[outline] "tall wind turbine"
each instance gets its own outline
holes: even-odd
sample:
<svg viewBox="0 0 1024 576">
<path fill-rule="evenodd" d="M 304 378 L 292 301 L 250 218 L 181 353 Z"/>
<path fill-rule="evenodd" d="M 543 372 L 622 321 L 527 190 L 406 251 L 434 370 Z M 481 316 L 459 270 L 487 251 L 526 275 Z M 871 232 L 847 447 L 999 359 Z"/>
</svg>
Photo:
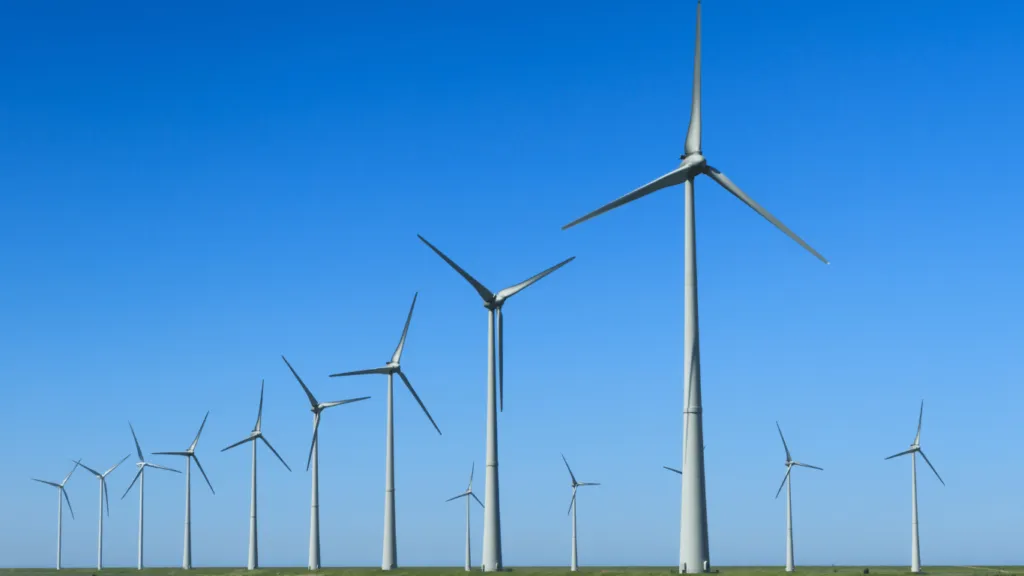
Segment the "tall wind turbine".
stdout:
<svg viewBox="0 0 1024 576">
<path fill-rule="evenodd" d="M 694 182 L 698 175 L 705 174 L 750 207 L 823 262 L 828 263 L 826 259 L 752 199 L 721 172 L 709 165 L 701 150 L 701 109 L 700 105 L 701 85 L 701 31 L 700 0 L 697 5 L 693 90 L 690 121 L 680 164 L 678 168 L 580 218 L 564 226 L 563 230 L 571 227 L 666 187 L 684 184 L 684 372 L 687 382 L 684 391 L 684 440 L 683 457 L 684 471 L 682 484 L 680 550 L 679 573 L 689 572 L 710 571 L 704 464 L 703 453 L 698 449 L 703 442 L 698 333 Z M 694 454 L 688 459 L 687 452 Z"/>
<path fill-rule="evenodd" d="M 62 530 L 62 515 L 63 503 L 62 499 L 67 502 L 72 518 L 74 517 L 72 508 L 64 486 L 70 477 L 78 466 L 77 461 L 76 464 L 65 478 L 59 483 L 52 482 L 33 478 L 34 481 L 49 485 L 57 488 L 58 492 L 58 523 L 57 546 L 57 554 L 56 569 L 61 570 L 61 552 Z"/>
<path fill-rule="evenodd" d="M 472 491 L 472 485 L 475 466 L 475 462 L 471 468 L 471 474 L 469 478 L 469 483 L 467 489 L 462 493 L 445 501 L 448 502 L 461 498 L 466 498 L 466 538 L 465 561 L 465 571 L 471 571 L 471 549 L 470 526 L 470 497 L 476 501 L 481 507 L 485 507 L 479 499 Z"/>
<path fill-rule="evenodd" d="M 312 467 L 312 485 L 309 552 L 308 566 L 309 570 L 320 570 L 319 504 L 318 473 L 318 430 L 322 411 L 328 408 L 369 399 L 369 396 L 338 401 L 319 403 L 283 355 L 282 358 L 304 391 L 311 405 L 311 410 L 314 414 L 313 425 L 313 434 L 310 452 L 307 462 L 307 471 Z"/>
<path fill-rule="evenodd" d="M 338 377 L 371 374 L 382 374 L 388 377 L 387 397 L 385 507 L 382 564 L 382 570 L 397 569 L 397 543 L 395 517 L 394 476 L 393 396 L 393 375 L 398 374 L 439 434 L 440 430 L 404 373 L 401 369 L 400 361 L 418 293 L 415 293 L 400 340 L 392 357 L 383 367 L 342 373 L 331 374 L 330 377 Z"/>
<path fill-rule="evenodd" d="M 250 506 L 249 541 L 247 570 L 254 570 L 258 568 L 257 509 L 256 454 L 257 439 L 262 440 L 264 443 L 286 468 L 291 471 L 288 465 L 272 446 L 262 433 L 261 426 L 264 388 L 264 382 L 261 380 L 261 390 L 257 421 L 254 428 L 248 437 L 221 450 L 222 452 L 252 441 L 251 501 Z"/>
<path fill-rule="evenodd" d="M 503 411 L 503 324 L 502 307 L 508 299 L 576 258 L 571 257 L 524 281 L 494 293 L 489 290 L 419 234 L 419 239 L 429 247 L 470 284 L 480 296 L 488 313 L 488 370 L 486 444 L 485 493 L 483 543 L 483 571 L 500 571 L 503 565 L 502 561 L 498 469 L 497 413 L 499 406 Z"/>
<path fill-rule="evenodd" d="M 909 454 L 912 458 L 912 561 L 911 572 L 916 573 L 920 572 L 920 555 L 918 521 L 917 490 L 916 455 L 919 453 L 939 480 L 944 486 L 944 482 L 921 448 L 920 443 L 921 426 L 923 415 L 923 400 L 922 400 L 919 413 L 919 420 L 915 439 L 909 449 L 886 458 L 886 460 Z"/>
<path fill-rule="evenodd" d="M 156 452 L 153 454 L 164 455 L 171 455 L 182 456 L 186 458 L 186 466 L 185 479 L 186 483 L 185 500 L 184 543 L 182 566 L 183 569 L 188 570 L 192 569 L 191 552 L 191 510 L 190 487 L 190 474 L 191 462 L 194 460 L 213 494 L 216 494 L 197 457 L 194 452 L 209 414 L 207 411 L 195 438 L 187 450 L 180 452 Z"/>
<path fill-rule="evenodd" d="M 97 570 L 102 570 L 103 534 L 103 516 L 104 502 L 106 502 L 107 515 L 109 516 L 109 498 L 107 494 L 106 477 L 126 460 L 131 456 L 128 454 L 120 461 L 105 472 L 101 473 L 86 466 L 79 461 L 75 461 L 77 465 L 82 467 L 96 476 L 100 482 L 99 511 L 97 563 Z"/>
<path fill-rule="evenodd" d="M 598 483 L 578 482 L 572 472 L 563 453 L 562 458 L 569 472 L 571 478 L 572 496 L 568 512 L 572 514 L 572 541 L 571 560 L 570 571 L 578 571 L 577 540 L 576 494 L 578 487 L 587 486 L 594 486 L 601 485 Z"/>
<path fill-rule="evenodd" d="M 822 468 L 793 460 L 780 427 L 777 422 L 777 428 L 783 443 L 786 454 L 786 462 L 787 472 L 778 490 L 775 498 L 777 499 L 784 485 L 787 489 L 787 526 L 786 571 L 790 572 L 794 571 L 794 559 L 791 498 L 791 472 L 793 466 L 799 466 L 819 470 L 823 470 Z"/>
<path fill-rule="evenodd" d="M 180 471 L 145 461 L 145 459 L 133 428 L 129 421 L 130 428 L 136 448 L 139 460 L 136 464 L 138 471 L 132 482 L 121 497 L 122 501 L 138 480 L 140 487 L 139 494 L 138 556 L 137 557 L 137 569 L 142 570 L 144 565 L 144 473 L 146 468 L 152 468 L 180 473 Z"/>
</svg>

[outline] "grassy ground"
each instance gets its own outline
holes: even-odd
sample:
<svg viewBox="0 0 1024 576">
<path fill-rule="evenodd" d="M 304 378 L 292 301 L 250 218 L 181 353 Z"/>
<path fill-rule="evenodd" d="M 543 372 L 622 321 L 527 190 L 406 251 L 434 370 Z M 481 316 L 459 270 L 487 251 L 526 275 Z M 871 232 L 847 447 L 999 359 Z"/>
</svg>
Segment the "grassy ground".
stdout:
<svg viewBox="0 0 1024 576">
<path fill-rule="evenodd" d="M 312 574 L 307 569 L 295 568 L 267 568 L 250 572 L 242 568 L 199 568 L 189 571 L 173 568 L 158 568 L 146 569 L 140 572 L 132 568 L 106 568 L 101 572 L 102 576 L 253 576 L 287 576 Z M 1024 576 L 1024 567 L 998 567 L 994 566 L 976 567 L 927 567 L 924 574 L 934 576 Z M 676 567 L 583 567 L 579 573 L 591 576 L 666 576 L 679 573 Z M 0 576 L 83 576 L 97 573 L 92 569 L 65 569 L 58 571 L 51 569 L 0 569 Z M 798 567 L 798 573 L 803 576 L 863 576 L 864 567 Z M 723 567 L 718 569 L 721 576 L 784 576 L 784 569 L 777 567 Z M 411 568 L 392 571 L 388 576 L 457 576 L 465 573 L 462 568 Z M 563 576 L 569 574 L 568 567 L 512 567 L 507 570 L 514 576 Z M 381 576 L 383 571 L 373 568 L 328 568 L 315 573 L 325 576 Z M 869 576 L 904 576 L 910 574 L 908 567 L 869 567 Z"/>
</svg>

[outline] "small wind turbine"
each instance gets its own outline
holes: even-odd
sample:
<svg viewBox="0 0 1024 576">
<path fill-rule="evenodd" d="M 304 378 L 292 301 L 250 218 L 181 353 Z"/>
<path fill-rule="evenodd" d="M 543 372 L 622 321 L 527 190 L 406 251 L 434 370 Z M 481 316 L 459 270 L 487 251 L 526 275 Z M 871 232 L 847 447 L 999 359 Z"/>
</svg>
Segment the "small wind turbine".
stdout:
<svg viewBox="0 0 1024 576">
<path fill-rule="evenodd" d="M 138 471 L 132 482 L 123 494 L 121 499 L 123 499 L 134 485 L 136 481 L 139 481 L 140 488 L 139 505 L 138 545 L 137 569 L 142 570 L 144 565 L 144 471 L 148 467 L 180 473 L 180 471 L 145 461 L 145 459 L 133 428 L 129 421 L 130 428 L 137 451 L 137 455 L 139 460 L 136 464 Z"/>
<path fill-rule="evenodd" d="M 474 288 L 483 300 L 484 306 L 488 311 L 488 373 L 487 406 L 484 517 L 482 571 L 501 571 L 502 567 L 498 466 L 497 429 L 497 412 L 499 408 L 503 410 L 503 324 L 502 307 L 509 298 L 575 259 L 571 257 L 524 281 L 495 293 L 489 290 L 423 237 L 417 234 L 418 238 L 439 256 Z M 497 340 L 497 354 L 494 348 Z"/>
<path fill-rule="evenodd" d="M 798 466 L 810 468 L 818 470 L 823 470 L 822 468 L 815 466 L 798 462 L 793 460 L 781 430 L 777 422 L 777 428 L 783 443 L 786 454 L 786 462 L 787 472 L 778 490 L 775 498 L 777 499 L 784 485 L 787 489 L 787 538 L 786 561 L 786 571 L 790 572 L 794 571 L 794 561 L 792 519 L 791 492 L 791 472 L 793 466 Z"/>
<path fill-rule="evenodd" d="M 186 458 L 186 466 L 185 479 L 186 483 L 185 500 L 184 543 L 182 566 L 183 569 L 188 570 L 192 569 L 191 554 L 191 532 L 190 528 L 191 520 L 190 475 L 191 462 L 194 460 L 207 483 L 212 493 L 216 494 L 197 457 L 194 452 L 209 413 L 207 412 L 203 420 L 194 440 L 187 450 L 182 452 L 156 452 L 153 454 L 162 455 L 171 455 L 182 456 Z"/>
<path fill-rule="evenodd" d="M 471 468 L 471 474 L 469 478 L 469 483 L 467 489 L 462 493 L 445 501 L 448 502 L 461 498 L 466 498 L 466 539 L 465 562 L 465 571 L 471 571 L 471 549 L 470 526 L 470 497 L 478 502 L 481 507 L 485 506 L 473 492 L 472 487 L 473 478 L 475 467 L 475 462 Z"/>
<path fill-rule="evenodd" d="M 262 432 L 261 427 L 264 386 L 265 382 L 261 381 L 261 390 L 257 421 L 254 428 L 248 437 L 221 450 L 222 452 L 252 441 L 251 501 L 250 506 L 249 541 L 248 558 L 247 566 L 248 570 L 258 569 L 257 507 L 256 454 L 257 439 L 262 440 L 264 443 L 290 472 L 290 468 L 265 437 Z"/>
<path fill-rule="evenodd" d="M 62 529 L 62 514 L 63 504 L 62 499 L 67 502 L 72 518 L 74 518 L 73 511 L 68 497 L 64 487 L 70 477 L 78 466 L 77 461 L 76 464 L 64 479 L 60 483 L 56 483 L 48 481 L 33 478 L 32 480 L 58 488 L 58 523 L 57 546 L 57 554 L 56 569 L 61 570 L 61 551 Z"/>
<path fill-rule="evenodd" d="M 371 397 L 363 397 L 333 402 L 319 403 L 283 355 L 282 358 L 303 389 L 311 405 L 311 410 L 314 414 L 313 425 L 313 436 L 309 456 L 307 462 L 307 472 L 312 467 L 312 487 L 308 569 L 313 570 L 320 570 L 320 550 L 318 488 L 318 430 L 322 411 L 327 408 L 365 400 Z"/>
<path fill-rule="evenodd" d="M 97 562 L 97 570 L 102 570 L 103 534 L 103 515 L 104 503 L 106 502 L 107 515 L 109 516 L 109 498 L 107 494 L 106 477 L 108 475 L 130 457 L 130 453 L 120 461 L 105 472 L 101 473 L 86 466 L 79 461 L 75 463 L 93 474 L 100 480 L 99 514 Z"/>
<path fill-rule="evenodd" d="M 569 472 L 571 478 L 572 496 L 568 512 L 572 514 L 572 541 L 571 560 L 570 571 L 578 571 L 577 540 L 576 496 L 577 488 L 583 486 L 596 486 L 600 483 L 577 482 L 566 460 L 563 453 L 562 458 Z"/>
<path fill-rule="evenodd" d="M 398 374 L 440 436 L 440 430 L 404 373 L 401 369 L 400 362 L 418 293 L 415 293 L 399 343 L 390 360 L 383 367 L 342 373 L 331 374 L 330 377 L 340 377 L 357 375 L 376 374 L 387 375 L 388 379 L 386 438 L 386 464 L 385 509 L 382 563 L 382 570 L 389 570 L 397 568 L 397 541 L 395 519 L 394 478 L 394 444 L 393 421 L 393 375 Z"/>
<path fill-rule="evenodd" d="M 921 448 L 920 443 L 921 426 L 923 415 L 923 399 L 920 406 L 918 427 L 914 442 L 911 444 L 910 449 L 886 458 L 886 460 L 909 454 L 912 456 L 912 563 L 911 570 L 914 574 L 920 572 L 920 556 L 918 522 L 916 458 L 916 455 L 919 453 L 939 480 L 944 486 L 944 482 Z"/>
</svg>

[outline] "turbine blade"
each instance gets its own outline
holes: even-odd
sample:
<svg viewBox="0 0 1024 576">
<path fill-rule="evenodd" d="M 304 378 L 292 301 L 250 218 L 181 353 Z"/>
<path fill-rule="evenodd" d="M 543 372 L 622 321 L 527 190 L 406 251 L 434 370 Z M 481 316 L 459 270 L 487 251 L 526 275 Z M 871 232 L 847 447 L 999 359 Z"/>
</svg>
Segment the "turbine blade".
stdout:
<svg viewBox="0 0 1024 576">
<path fill-rule="evenodd" d="M 916 434 L 914 444 L 919 446 L 920 440 L 921 429 L 923 417 L 923 399 L 920 405 L 919 416 L 919 420 Z"/>
<path fill-rule="evenodd" d="M 152 463 L 146 463 L 146 466 L 152 467 L 154 468 L 177 473 L 181 473 L 179 470 L 160 465 Z"/>
<path fill-rule="evenodd" d="M 417 234 L 418 238 L 429 247 L 466 280 L 471 284 L 485 302 L 489 303 L 493 301 L 494 295 L 484 286 L 453 261 L 437 248 L 426 240 L 423 236 Z"/>
<path fill-rule="evenodd" d="M 407 387 L 439 434 L 441 436 L 441 431 L 425 406 L 413 388 L 410 382 L 403 372 L 400 370 L 397 372 Z"/>
<path fill-rule="evenodd" d="M 497 352 L 498 372 L 499 400 L 499 408 L 503 413 L 503 317 L 502 308 L 498 307 L 496 311 L 496 315 L 498 338 L 498 348 Z"/>
<path fill-rule="evenodd" d="M 565 457 L 562 453 L 561 456 L 570 474 L 573 484 L 576 486 L 577 482 Z"/>
<path fill-rule="evenodd" d="M 55 487 L 60 488 L 60 484 L 48 481 L 47 481 L 34 478 L 32 480 L 49 485 Z"/>
<path fill-rule="evenodd" d="M 574 260 L 575 256 L 563 260 L 557 264 L 513 286 L 503 289 L 496 294 L 496 300 L 501 301 L 506 300 L 521 291 Z"/>
<path fill-rule="evenodd" d="M 418 291 L 414 296 L 403 330 L 399 343 L 392 357 L 391 362 L 396 364 L 400 362 L 401 355 L 403 350 L 417 298 L 418 298 Z"/>
<path fill-rule="evenodd" d="M 105 477 L 108 475 L 117 468 L 126 460 L 130 457 L 130 453 L 129 455 L 127 455 L 123 458 L 116 464 L 110 468 L 105 472 L 104 472 L 102 476 Z"/>
<path fill-rule="evenodd" d="M 296 378 L 306 395 L 310 403 L 313 408 L 317 408 L 318 402 L 299 376 L 284 356 L 282 354 L 282 358 L 295 378 Z"/>
<path fill-rule="evenodd" d="M 794 462 L 794 465 L 800 466 L 823 471 L 823 468 L 803 463 L 798 462 Z"/>
<path fill-rule="evenodd" d="M 215 494 L 215 491 L 199 460 L 197 456 L 194 453 L 189 456 L 194 459 L 203 477 L 211 491 L 211 493 Z"/>
<path fill-rule="evenodd" d="M 197 445 L 198 442 L 208 417 L 209 410 L 204 417 L 200 427 L 194 440 L 190 446 L 189 452 L 193 451 Z"/>
<path fill-rule="evenodd" d="M 779 433 L 783 443 L 786 454 L 786 458 L 787 462 L 791 462 L 791 455 L 786 442 L 784 436 L 778 423 L 776 422 Z"/>
<path fill-rule="evenodd" d="M 471 492 L 470 495 L 473 499 L 477 501 L 479 505 L 483 508 L 485 508 L 484 504 L 480 500 L 475 494 Z"/>
<path fill-rule="evenodd" d="M 143 467 L 139 467 L 137 473 L 128 487 L 120 499 L 123 499 L 134 485 L 137 480 L 142 473 L 144 469 Z"/>
<path fill-rule="evenodd" d="M 576 489 L 574 486 L 570 505 L 567 511 L 567 515 L 571 512 L 576 500 Z"/>
<path fill-rule="evenodd" d="M 583 482 L 585 483 L 579 483 L 578 486 L 598 486 L 601 484 L 599 483 Z"/>
<path fill-rule="evenodd" d="M 944 486 L 944 482 L 941 478 L 937 471 L 928 459 L 923 451 L 919 451 L 925 461 L 932 470 L 943 485 Z"/>
<path fill-rule="evenodd" d="M 109 509 L 109 498 L 108 491 L 106 483 L 105 478 L 101 478 L 102 488 L 104 500 L 106 505 L 106 509 L 108 517 L 110 516 Z"/>
<path fill-rule="evenodd" d="M 368 396 L 366 397 L 362 397 L 324 403 L 320 404 L 319 407 L 321 410 L 332 407 L 360 401 L 365 400 L 371 398 Z"/>
<path fill-rule="evenodd" d="M 672 471 L 680 475 L 682 475 L 682 471 L 677 469 L 666 466 L 663 466 L 663 468 L 667 470 Z"/>
<path fill-rule="evenodd" d="M 643 197 L 664 188 L 680 184 L 687 180 L 692 178 L 699 173 L 698 163 L 684 159 L 680 166 L 676 169 L 646 184 L 587 214 L 562 227 L 565 230 L 621 206 Z"/>
<path fill-rule="evenodd" d="M 814 249 L 745 193 L 724 174 L 709 165 L 704 168 L 704 173 L 710 177 L 735 196 L 779 229 L 797 243 L 824 263 L 829 264 L 828 260 Z"/>
<path fill-rule="evenodd" d="M 60 484 L 61 484 L 62 487 L 66 483 L 73 473 L 77 468 L 79 466 L 78 461 L 75 461 L 75 465 L 69 473 L 68 473 Z"/>
<path fill-rule="evenodd" d="M 360 375 L 377 374 L 381 374 L 386 375 L 390 372 L 390 368 L 386 367 L 370 369 L 353 371 L 341 373 L 330 374 L 329 377 L 339 377 Z"/>
<path fill-rule="evenodd" d="M 909 449 L 885 458 L 885 460 L 891 459 L 900 456 L 913 453 L 916 449 Z"/>
<path fill-rule="evenodd" d="M 261 389 L 259 405 L 258 412 L 258 417 L 255 425 L 254 430 L 258 431 L 261 430 L 262 408 L 263 407 L 264 389 L 265 381 L 261 379 Z"/>
<path fill-rule="evenodd" d="M 155 452 L 150 454 L 155 455 L 166 455 L 185 456 L 189 456 L 191 452 Z"/>
<path fill-rule="evenodd" d="M 694 71 L 692 93 L 691 112 L 684 150 L 687 155 L 700 152 L 701 146 L 701 5 L 699 0 L 697 5 L 695 42 Z"/>
<path fill-rule="evenodd" d="M 220 451 L 223 452 L 246 443 L 246 442 L 254 440 L 253 435 L 242 440 L 230 445 Z"/>
<path fill-rule="evenodd" d="M 64 499 L 68 506 L 70 514 L 71 512 L 72 519 L 74 519 L 74 515 L 72 506 L 69 499 L 66 489 L 62 488 L 61 486 L 60 491 L 63 495 Z"/>
<path fill-rule="evenodd" d="M 102 477 L 104 475 L 99 472 L 83 464 L 79 460 L 74 462 L 77 464 L 91 473 L 92 473 L 98 477 Z"/>
<path fill-rule="evenodd" d="M 467 493 L 462 493 L 458 495 L 448 499 L 444 502 L 449 502 L 460 498 L 467 497 L 470 495 Z"/>
<path fill-rule="evenodd" d="M 130 428 L 136 448 L 138 457 L 140 462 L 144 461 L 145 459 L 133 428 L 129 421 Z"/>
<path fill-rule="evenodd" d="M 318 431 L 320 420 L 320 414 L 318 411 L 314 416 L 314 430 L 312 438 L 309 452 L 307 462 L 306 470 L 309 471 L 313 454 L 313 450 L 316 445 L 318 436 Z"/>
<path fill-rule="evenodd" d="M 290 472 L 291 470 L 287 463 L 283 459 L 267 440 L 264 436 L 258 436 L 281 462 L 286 468 Z"/>
<path fill-rule="evenodd" d="M 475 469 L 475 463 L 474 461 L 471 467 L 471 473 L 469 478 L 469 482 L 467 490 L 472 491 L 472 486 Z"/>
<path fill-rule="evenodd" d="M 775 497 L 777 499 L 781 491 L 789 477 L 792 469 L 791 467 L 787 467 L 787 472 L 779 488 Z"/>
</svg>

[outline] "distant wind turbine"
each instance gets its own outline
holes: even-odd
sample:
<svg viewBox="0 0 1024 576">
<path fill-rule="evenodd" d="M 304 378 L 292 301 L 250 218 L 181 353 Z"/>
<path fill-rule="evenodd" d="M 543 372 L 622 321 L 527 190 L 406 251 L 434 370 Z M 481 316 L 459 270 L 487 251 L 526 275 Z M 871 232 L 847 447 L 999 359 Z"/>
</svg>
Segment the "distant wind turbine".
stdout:
<svg viewBox="0 0 1024 576">
<path fill-rule="evenodd" d="M 264 389 L 264 382 L 261 380 L 261 390 L 257 421 L 254 428 L 248 437 L 221 450 L 222 452 L 252 441 L 251 499 L 250 505 L 249 544 L 247 570 L 254 570 L 258 568 L 257 508 L 257 480 L 256 469 L 257 459 L 256 440 L 261 440 L 290 472 L 292 470 L 272 446 L 262 433 L 261 425 Z"/>
<path fill-rule="evenodd" d="M 466 538 L 465 561 L 465 571 L 471 571 L 471 549 L 470 526 L 470 498 L 474 499 L 481 507 L 485 506 L 473 492 L 472 487 L 473 478 L 475 467 L 475 462 L 471 468 L 471 474 L 469 478 L 469 483 L 467 489 L 462 493 L 446 500 L 448 502 L 461 498 L 466 498 Z"/>
<path fill-rule="evenodd" d="M 105 472 L 101 473 L 86 466 L 79 461 L 75 463 L 82 467 L 96 476 L 100 482 L 98 533 L 97 570 L 102 570 L 103 536 L 103 519 L 104 503 L 106 503 L 107 514 L 109 517 L 109 499 L 106 484 L 106 477 L 126 460 L 131 456 L 128 454 L 120 461 Z"/>
<path fill-rule="evenodd" d="M 178 452 L 156 452 L 153 454 L 162 455 L 171 455 L 182 456 L 186 458 L 186 466 L 185 479 L 186 483 L 185 500 L 184 543 L 182 566 L 183 569 L 188 570 L 192 569 L 191 552 L 191 532 L 190 528 L 191 522 L 190 477 L 191 462 L 194 460 L 213 494 L 216 494 L 194 451 L 204 427 L 209 414 L 208 411 L 203 420 L 194 440 L 186 451 Z"/>
<path fill-rule="evenodd" d="M 311 570 L 320 570 L 319 498 L 318 475 L 318 430 L 323 410 L 332 407 L 360 401 L 370 398 L 369 396 L 325 403 L 319 403 L 284 356 L 282 358 L 304 391 L 311 405 L 311 410 L 314 414 L 312 443 L 307 463 L 307 472 L 312 467 L 312 478 L 309 555 L 307 567 Z"/>
<path fill-rule="evenodd" d="M 144 473 L 146 468 L 152 468 L 180 473 L 178 470 L 145 461 L 144 456 L 131 423 L 129 422 L 130 428 L 137 451 L 137 455 L 139 460 L 136 464 L 138 471 L 132 482 L 123 494 L 121 499 L 123 499 L 134 485 L 136 481 L 139 481 L 140 490 L 139 503 L 138 545 L 137 562 L 137 569 L 142 570 L 144 565 Z"/>
<path fill-rule="evenodd" d="M 787 489 L 787 530 L 786 571 L 790 572 L 794 571 L 794 558 L 791 499 L 791 472 L 793 466 L 799 466 L 819 470 L 824 470 L 819 467 L 794 461 L 791 456 L 780 427 L 777 422 L 777 428 L 783 443 L 786 454 L 786 462 L 787 472 L 778 490 L 775 498 L 777 499 L 784 485 Z"/>
<path fill-rule="evenodd" d="M 392 357 L 383 367 L 342 373 L 331 374 L 330 377 L 338 377 L 373 374 L 387 375 L 388 379 L 386 438 L 386 452 L 385 511 L 382 562 L 382 570 L 397 569 L 397 542 L 395 518 L 394 476 L 393 390 L 393 375 L 398 374 L 440 436 L 440 430 L 401 368 L 400 361 L 418 293 L 414 296 L 399 343 Z"/>
<path fill-rule="evenodd" d="M 64 486 L 70 477 L 78 466 L 77 461 L 76 464 L 64 479 L 59 483 L 52 482 L 33 478 L 34 481 L 49 485 L 57 488 L 58 492 L 58 523 L 57 546 L 57 552 L 56 569 L 61 570 L 61 555 L 62 533 L 62 517 L 63 501 L 66 501 L 73 519 L 74 517 L 73 511 Z"/>
<path fill-rule="evenodd" d="M 916 573 L 921 572 L 918 521 L 916 455 L 919 453 L 944 487 L 944 482 L 921 448 L 920 443 L 921 427 L 923 416 L 923 399 L 920 406 L 918 427 L 914 442 L 909 449 L 886 458 L 886 460 L 909 454 L 912 458 L 912 561 L 911 572 Z"/>
<path fill-rule="evenodd" d="M 570 571 L 578 571 L 577 540 L 576 494 L 578 487 L 587 486 L 596 486 L 600 483 L 577 482 L 565 457 L 562 454 L 562 458 L 569 472 L 571 478 L 572 496 L 568 512 L 572 514 L 572 541 L 571 560 Z"/>
</svg>

